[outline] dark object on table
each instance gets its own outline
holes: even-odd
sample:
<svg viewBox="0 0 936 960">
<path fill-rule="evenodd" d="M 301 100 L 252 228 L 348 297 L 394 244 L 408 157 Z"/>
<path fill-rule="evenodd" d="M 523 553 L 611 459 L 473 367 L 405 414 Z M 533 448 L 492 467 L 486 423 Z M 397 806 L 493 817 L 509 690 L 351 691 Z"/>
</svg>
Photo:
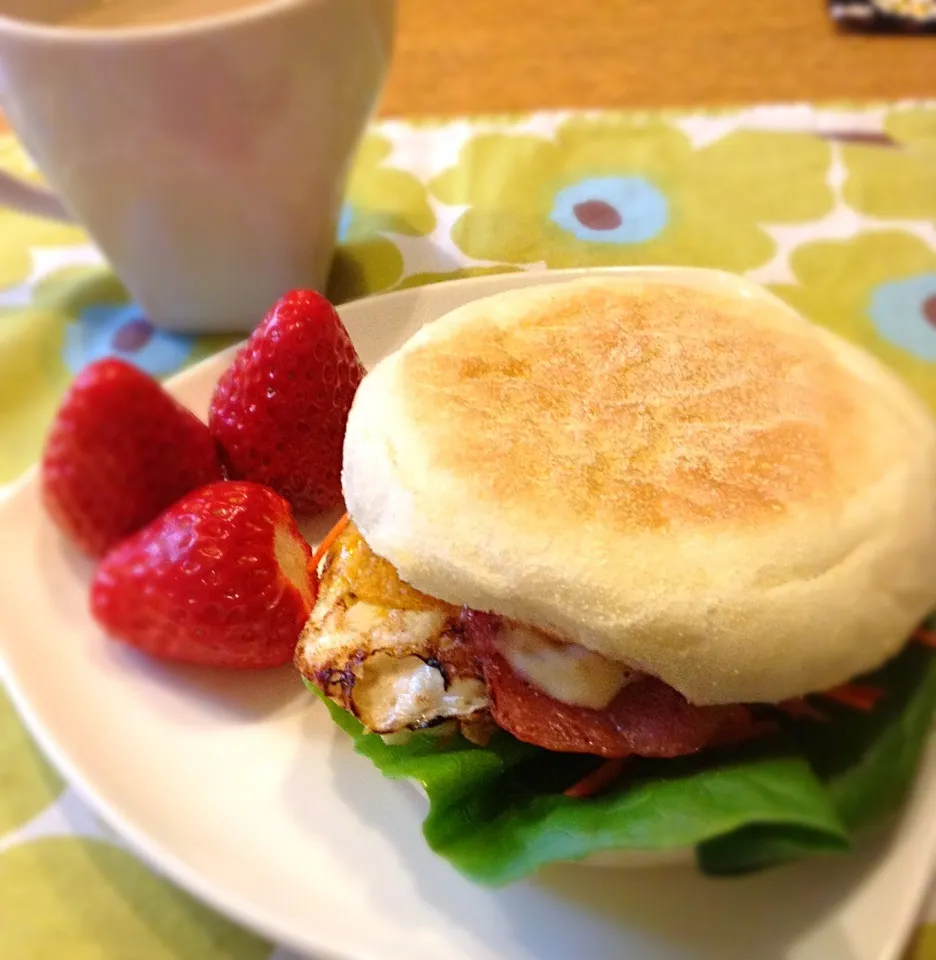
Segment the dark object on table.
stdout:
<svg viewBox="0 0 936 960">
<path fill-rule="evenodd" d="M 936 0 L 828 0 L 830 15 L 837 23 L 846 28 L 867 32 L 914 33 L 936 33 Z"/>
</svg>

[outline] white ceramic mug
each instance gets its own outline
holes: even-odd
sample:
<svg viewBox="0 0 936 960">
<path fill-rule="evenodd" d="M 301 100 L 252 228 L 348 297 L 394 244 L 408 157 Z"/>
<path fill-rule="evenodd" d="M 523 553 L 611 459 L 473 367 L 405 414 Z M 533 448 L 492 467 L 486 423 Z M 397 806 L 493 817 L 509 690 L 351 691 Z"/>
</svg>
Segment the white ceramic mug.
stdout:
<svg viewBox="0 0 936 960">
<path fill-rule="evenodd" d="M 226 14 L 144 28 L 74 29 L 37 23 L 62 16 L 80 0 L 0 0 L 0 102 L 10 123 L 53 190 L 52 194 L 5 176 L 0 180 L 0 203 L 50 217 L 71 217 L 85 227 L 153 323 L 174 330 L 250 330 L 283 292 L 296 286 L 323 287 L 333 251 L 347 168 L 382 86 L 391 53 L 395 0 L 263 0 Z"/>
</svg>

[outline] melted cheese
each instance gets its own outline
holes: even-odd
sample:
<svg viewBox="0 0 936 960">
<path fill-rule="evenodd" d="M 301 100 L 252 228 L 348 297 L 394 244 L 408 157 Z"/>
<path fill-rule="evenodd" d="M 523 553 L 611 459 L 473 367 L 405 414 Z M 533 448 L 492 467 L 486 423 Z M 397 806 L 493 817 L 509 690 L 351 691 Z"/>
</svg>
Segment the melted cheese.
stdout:
<svg viewBox="0 0 936 960">
<path fill-rule="evenodd" d="M 639 675 L 624 665 L 607 659 L 580 646 L 553 641 L 541 634 L 521 628 L 505 626 L 498 635 L 496 643 L 500 652 L 519 675 L 551 697 L 565 703 L 599 710 L 609 705 L 621 689 Z"/>
</svg>

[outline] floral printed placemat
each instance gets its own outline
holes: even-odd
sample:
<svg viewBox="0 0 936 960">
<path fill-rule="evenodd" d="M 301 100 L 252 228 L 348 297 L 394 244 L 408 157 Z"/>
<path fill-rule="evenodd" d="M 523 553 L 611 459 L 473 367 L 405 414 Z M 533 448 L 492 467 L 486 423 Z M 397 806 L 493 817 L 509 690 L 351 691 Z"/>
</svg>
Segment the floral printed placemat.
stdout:
<svg viewBox="0 0 936 960">
<path fill-rule="evenodd" d="M 936 408 L 936 102 L 856 107 L 775 106 L 706 113 L 555 113 L 417 124 L 389 120 L 373 126 L 360 150 L 342 217 L 331 294 L 338 299 L 480 273 L 593 265 L 671 263 L 725 268 L 762 282 L 807 315 L 879 354 Z M 150 871 L 93 815 L 42 759 L 0 690 L 0 955 L 26 960 L 128 956 L 121 944 L 132 943 L 134 960 L 286 959 L 287 953 L 215 915 Z M 46 426 L 68 381 L 84 364 L 106 354 L 121 355 L 158 376 L 168 375 L 233 341 L 234 337 L 189 337 L 153 330 L 80 230 L 0 210 L 0 484 L 11 482 L 36 459 Z M 936 960 L 936 889 L 931 904 L 908 958 Z M 38 175 L 12 135 L 0 134 L 0 167 L 25 177 Z"/>
</svg>

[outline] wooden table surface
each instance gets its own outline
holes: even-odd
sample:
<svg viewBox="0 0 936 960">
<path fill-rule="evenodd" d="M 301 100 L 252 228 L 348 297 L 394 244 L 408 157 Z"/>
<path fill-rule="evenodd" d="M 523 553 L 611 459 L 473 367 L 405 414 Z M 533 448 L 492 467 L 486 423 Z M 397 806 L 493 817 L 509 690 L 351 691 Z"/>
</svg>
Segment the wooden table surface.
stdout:
<svg viewBox="0 0 936 960">
<path fill-rule="evenodd" d="M 936 96 L 936 36 L 855 36 L 838 31 L 827 15 L 824 0 L 431 0 L 400 0 L 395 56 L 382 106 L 383 115 L 440 115 L 527 110 L 553 107 L 680 106 L 802 100 L 881 99 Z"/>
</svg>

